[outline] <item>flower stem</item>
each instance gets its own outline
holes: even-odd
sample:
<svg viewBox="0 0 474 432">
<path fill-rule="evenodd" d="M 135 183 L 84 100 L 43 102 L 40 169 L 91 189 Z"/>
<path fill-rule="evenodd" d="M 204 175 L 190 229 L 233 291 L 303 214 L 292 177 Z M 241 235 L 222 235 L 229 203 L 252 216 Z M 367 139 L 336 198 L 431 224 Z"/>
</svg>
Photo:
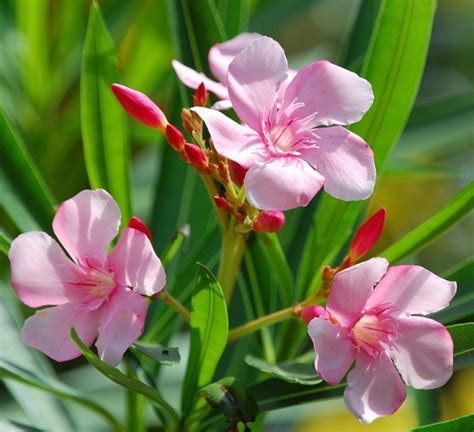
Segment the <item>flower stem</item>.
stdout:
<svg viewBox="0 0 474 432">
<path fill-rule="evenodd" d="M 166 291 L 162 291 L 152 297 L 153 300 L 160 300 L 167 304 L 179 314 L 186 322 L 190 322 L 190 314 L 189 310 L 185 307 L 174 297 Z"/>
<path fill-rule="evenodd" d="M 200 172 L 200 176 L 214 206 L 223 231 L 225 232 L 228 226 L 228 217 L 226 213 L 220 208 L 215 205 L 214 200 L 214 196 L 219 195 L 215 184 L 212 178 L 208 175 Z"/>
</svg>

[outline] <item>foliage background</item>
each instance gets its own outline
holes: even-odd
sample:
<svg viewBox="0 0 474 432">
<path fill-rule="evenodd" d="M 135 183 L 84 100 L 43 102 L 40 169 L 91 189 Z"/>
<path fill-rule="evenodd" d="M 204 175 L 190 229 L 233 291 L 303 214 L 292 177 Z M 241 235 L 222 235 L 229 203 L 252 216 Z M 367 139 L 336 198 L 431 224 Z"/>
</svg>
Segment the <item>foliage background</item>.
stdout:
<svg viewBox="0 0 474 432">
<path fill-rule="evenodd" d="M 474 2 L 467 0 L 439 0 L 425 72 L 412 114 L 366 212 L 385 206 L 388 212 L 386 229 L 375 253 L 383 250 L 436 212 L 459 190 L 474 179 L 474 74 L 472 24 L 474 17 Z M 28 149 L 57 203 L 88 187 L 81 136 L 79 89 L 82 53 L 90 4 L 89 0 L 0 0 L 0 104 Z M 131 146 L 131 192 L 133 212 L 149 223 L 154 234 L 158 254 L 163 252 L 179 228 L 190 222 L 191 233 L 169 271 L 174 291 L 188 293 L 195 273 L 194 261 L 199 260 L 215 268 L 219 236 L 207 197 L 196 176 L 183 165 L 160 137 L 136 122 L 127 120 Z M 339 64 L 346 59 L 360 5 L 357 0 L 253 0 L 238 2 L 244 11 L 237 23 L 234 18 L 236 10 L 232 0 L 215 0 L 216 6 L 229 37 L 244 28 L 274 37 L 286 50 L 292 66 L 297 67 L 315 59 L 324 58 Z M 185 62 L 192 57 L 189 52 L 177 52 L 170 9 L 179 2 L 159 0 L 122 1 L 105 0 L 99 2 L 107 25 L 114 40 L 121 83 L 149 94 L 171 118 L 177 118 L 181 104 L 180 97 L 189 97 L 189 93 L 179 84 L 170 66 L 171 59 L 177 56 Z M 268 430 L 308 430 L 313 423 L 321 430 L 356 430 L 360 425 L 348 415 L 339 400 L 276 411 L 269 416 Z M 440 274 L 473 254 L 474 219 L 471 215 L 447 233 L 408 259 Z M 65 364 L 52 366 L 65 382 L 93 395 L 120 416 L 124 395 L 80 360 Z M 474 412 L 472 393 L 474 374 L 472 367 L 459 373 L 438 398 L 426 401 L 425 405 L 441 403 L 440 418 L 450 418 Z M 287 213 L 288 222 L 280 238 L 293 271 L 297 268 L 317 201 L 308 208 Z M 0 416 L 21 420 L 36 415 L 25 408 L 25 400 L 38 393 L 25 387 L 12 397 L 5 387 L 0 387 Z M 402 410 L 392 418 L 379 421 L 363 430 L 406 430 L 417 425 L 416 399 L 414 395 Z M 5 283 L 1 288 L 3 323 L 7 324 L 6 311 L 18 322 L 29 312 L 17 303 Z M 21 231 L 17 221 L 5 212 L 0 199 L 0 230 L 11 239 Z M 177 398 L 178 384 L 184 370 L 182 365 L 165 373 L 160 384 Z M 68 409 L 83 428 L 100 427 L 100 418 L 81 415 L 81 409 L 66 402 Z M 156 331 L 163 341 L 177 326 L 163 318 Z M 2 351 L 12 346 L 3 332 L 0 341 Z M 364 1 L 369 10 L 377 10 L 380 0 Z M 7 261 L 0 255 L 1 271 L 6 275 Z M 174 343 L 184 347 L 187 339 L 178 336 Z M 236 299 L 234 309 L 242 308 L 244 299 Z M 267 303 L 271 307 L 276 300 L 268 293 Z M 362 39 L 370 37 L 370 27 L 365 34 L 358 34 Z M 157 308 L 156 314 L 166 316 L 163 308 Z M 470 274 L 469 287 L 473 288 L 474 274 Z M 18 356 L 24 355 L 25 348 L 18 347 Z M 196 32 L 206 33 L 209 29 L 200 27 Z M 207 64 L 195 65 L 206 72 Z M 356 69 L 358 60 L 355 56 L 352 66 Z"/>
</svg>

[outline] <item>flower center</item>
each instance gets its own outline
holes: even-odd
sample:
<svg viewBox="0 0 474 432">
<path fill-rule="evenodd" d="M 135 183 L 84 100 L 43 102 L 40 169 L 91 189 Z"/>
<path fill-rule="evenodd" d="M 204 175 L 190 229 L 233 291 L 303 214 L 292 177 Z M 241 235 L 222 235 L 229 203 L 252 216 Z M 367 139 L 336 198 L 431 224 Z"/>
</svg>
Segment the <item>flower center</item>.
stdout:
<svg viewBox="0 0 474 432">
<path fill-rule="evenodd" d="M 354 326 L 352 330 L 352 334 L 355 342 L 358 349 L 363 350 L 372 357 L 377 357 L 384 349 L 384 345 L 391 345 L 393 341 L 397 336 L 398 332 L 398 326 L 396 320 L 390 315 L 390 311 L 393 310 L 390 306 L 380 306 L 367 311 Z"/>
</svg>

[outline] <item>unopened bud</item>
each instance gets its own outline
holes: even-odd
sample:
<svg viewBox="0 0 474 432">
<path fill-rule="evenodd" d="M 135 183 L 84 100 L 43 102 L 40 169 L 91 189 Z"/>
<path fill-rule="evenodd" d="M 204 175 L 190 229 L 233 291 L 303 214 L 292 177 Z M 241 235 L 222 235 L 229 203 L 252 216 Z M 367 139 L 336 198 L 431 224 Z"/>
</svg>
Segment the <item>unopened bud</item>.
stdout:
<svg viewBox="0 0 474 432">
<path fill-rule="evenodd" d="M 274 210 L 269 211 L 262 211 L 254 221 L 252 225 L 253 229 L 258 232 L 262 231 L 265 232 L 271 232 L 271 233 L 279 231 L 283 227 L 285 223 L 285 217 L 282 211 Z"/>
<path fill-rule="evenodd" d="M 153 240 L 152 235 L 150 230 L 146 224 L 139 218 L 134 216 L 132 216 L 129 221 L 127 225 L 128 228 L 131 228 L 139 231 L 146 235 L 150 241 L 151 243 Z"/>
<path fill-rule="evenodd" d="M 227 213 L 233 213 L 234 209 L 234 206 L 224 197 L 219 195 L 215 195 L 213 198 L 215 203 L 217 207 L 222 209 Z"/>
<path fill-rule="evenodd" d="M 194 144 L 186 143 L 184 149 L 188 162 L 197 169 L 200 170 L 206 168 L 208 163 L 206 155 L 200 147 Z"/>
<path fill-rule="evenodd" d="M 166 117 L 159 107 L 147 96 L 140 92 L 119 84 L 112 84 L 111 88 L 116 97 L 128 114 L 137 120 L 149 127 L 156 129 L 164 134 L 166 127 L 168 124 Z"/>
<path fill-rule="evenodd" d="M 206 106 L 208 99 L 209 95 L 205 87 L 204 83 L 201 83 L 197 88 L 193 96 L 193 101 L 195 106 L 202 106 L 202 107 Z"/>
<path fill-rule="evenodd" d="M 249 169 L 245 168 L 241 165 L 236 162 L 229 160 L 229 165 L 230 175 L 233 181 L 236 185 L 240 187 L 243 185 L 245 176 L 248 170 Z"/>
<path fill-rule="evenodd" d="M 363 256 L 372 248 L 379 238 L 382 232 L 384 225 L 386 213 L 385 208 L 381 208 L 359 227 L 350 246 L 349 253 L 352 263 L 353 263 Z"/>
<path fill-rule="evenodd" d="M 166 137 L 168 141 L 168 142 L 176 151 L 180 152 L 184 147 L 186 143 L 183 134 L 174 126 L 170 124 L 168 124 L 166 128 Z"/>
<path fill-rule="evenodd" d="M 322 271 L 322 277 L 323 281 L 327 282 L 331 280 L 334 276 L 334 271 L 331 267 L 327 266 L 325 266 Z"/>
<path fill-rule="evenodd" d="M 312 319 L 321 317 L 326 318 L 328 317 L 328 312 L 322 306 L 316 305 L 312 305 L 314 306 L 309 306 L 302 309 L 300 313 L 300 317 L 302 318 L 307 326 Z"/>
</svg>

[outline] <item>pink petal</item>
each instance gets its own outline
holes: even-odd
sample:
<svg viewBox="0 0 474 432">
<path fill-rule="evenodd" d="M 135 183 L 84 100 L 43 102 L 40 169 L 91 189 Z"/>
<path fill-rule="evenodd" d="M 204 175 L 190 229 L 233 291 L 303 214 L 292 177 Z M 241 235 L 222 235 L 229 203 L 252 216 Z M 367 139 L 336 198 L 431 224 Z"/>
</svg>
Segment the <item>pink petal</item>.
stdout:
<svg viewBox="0 0 474 432">
<path fill-rule="evenodd" d="M 228 117 L 218 111 L 201 107 L 195 107 L 191 109 L 196 112 L 204 121 L 208 129 L 216 149 L 218 153 L 238 163 L 246 168 L 250 167 L 256 160 L 263 160 L 266 153 L 265 146 L 256 132 L 246 126 L 240 125 Z"/>
<path fill-rule="evenodd" d="M 349 254 L 352 262 L 359 260 L 363 256 L 368 253 L 378 240 L 383 230 L 386 216 L 386 208 L 381 208 L 363 223 L 358 229 L 351 243 L 349 250 Z"/>
<path fill-rule="evenodd" d="M 160 260 L 156 255 L 150 241 L 146 235 L 142 232 L 132 228 L 125 228 L 122 233 L 116 246 L 110 254 L 108 258 L 108 265 L 113 269 L 116 280 L 120 285 L 129 287 L 139 294 L 150 296 L 162 290 L 166 283 L 166 278 L 164 269 Z"/>
<path fill-rule="evenodd" d="M 75 265 L 65 254 L 56 241 L 44 232 L 28 232 L 19 236 L 12 242 L 9 253 L 9 257 L 11 265 L 11 285 L 22 302 L 31 307 L 36 307 L 48 305 L 60 305 L 68 302 L 68 294 L 65 289 L 64 282 L 76 281 Z"/>
<path fill-rule="evenodd" d="M 358 354 L 356 361 L 356 367 L 348 374 L 347 381 L 348 385 L 344 393 L 344 397 L 346 405 L 351 412 L 363 423 L 370 423 L 377 418 L 393 414 L 399 408 L 406 398 L 406 388 L 391 361 L 385 354 L 381 354 L 379 358 L 371 358 L 363 354 Z"/>
<path fill-rule="evenodd" d="M 219 81 L 224 84 L 226 83 L 226 76 L 229 65 L 235 57 L 237 55 L 244 49 L 250 45 L 253 41 L 263 36 L 257 33 L 248 33 L 244 32 L 225 42 L 212 46 L 209 52 L 208 58 L 210 70 Z"/>
<path fill-rule="evenodd" d="M 74 327 L 81 340 L 88 346 L 92 344 L 97 335 L 98 321 L 98 312 L 77 308 L 72 304 L 68 303 L 63 305 L 37 311 L 33 316 L 27 319 L 24 325 L 22 333 L 22 337 L 26 344 L 42 352 L 49 357 L 59 362 L 70 360 L 79 356 L 80 352 L 76 345 L 70 338 L 70 333 L 71 327 Z"/>
<path fill-rule="evenodd" d="M 249 202 L 254 206 L 263 210 L 285 210 L 297 207 L 306 206 L 321 188 L 324 182 L 324 178 L 313 169 L 305 162 L 295 157 L 278 157 L 262 163 L 258 162 L 253 164 L 247 173 L 245 178 L 244 185 L 246 189 Z"/>
<path fill-rule="evenodd" d="M 229 96 L 233 106 L 240 119 L 254 130 L 261 131 L 262 121 L 266 119 L 275 102 L 279 85 L 286 79 L 288 67 L 286 58 L 282 47 L 273 39 L 266 37 L 261 37 L 237 55 L 228 68 L 227 81 Z"/>
<path fill-rule="evenodd" d="M 406 383 L 412 387 L 419 389 L 433 389 L 444 385 L 451 378 L 453 371 L 453 342 L 449 333 L 442 324 L 430 319 L 422 317 L 406 317 L 398 321 L 398 330 L 399 334 L 390 353 L 398 370 Z"/>
<path fill-rule="evenodd" d="M 228 99 L 221 99 L 223 100 L 219 100 L 212 105 L 211 107 L 212 109 L 221 111 L 226 110 L 232 108 L 232 104 L 230 100 Z"/>
<path fill-rule="evenodd" d="M 373 153 L 370 147 L 358 136 L 340 126 L 316 129 L 315 134 L 320 138 L 315 148 L 301 149 L 302 157 L 327 179 L 323 188 L 331 195 L 339 199 L 347 201 L 367 199 L 372 193 L 375 185 L 376 173 Z"/>
<path fill-rule="evenodd" d="M 378 285 L 369 299 L 365 308 L 370 308 L 385 303 L 390 303 L 395 309 L 392 313 L 393 316 L 408 314 L 419 314 L 424 315 L 436 312 L 447 307 L 450 301 L 456 293 L 456 283 L 448 281 L 439 277 L 422 267 L 410 265 L 403 265 L 390 268 L 387 273 Z"/>
<path fill-rule="evenodd" d="M 316 61 L 299 70 L 285 92 L 283 109 L 293 103 L 300 103 L 305 104 L 294 111 L 294 115 L 299 118 L 303 118 L 317 114 L 314 118 L 314 125 L 343 125 L 358 122 L 371 106 L 374 98 L 372 88 L 369 82 L 361 78 L 356 74 L 326 61 Z"/>
<path fill-rule="evenodd" d="M 228 99 L 228 93 L 226 87 L 220 83 L 217 82 L 210 79 L 203 74 L 198 72 L 193 69 L 186 66 L 176 60 L 172 60 L 172 65 L 178 77 L 183 84 L 193 89 L 197 89 L 202 82 L 207 90 L 215 94 L 218 98 L 223 99 Z"/>
<path fill-rule="evenodd" d="M 308 325 L 308 332 L 313 342 L 316 354 L 315 367 L 320 376 L 331 385 L 335 385 L 340 382 L 349 369 L 355 357 L 355 351 L 352 340 L 348 335 L 347 329 L 340 326 L 332 324 L 324 318 L 313 318 Z"/>
<path fill-rule="evenodd" d="M 144 298 L 134 292 L 119 286 L 114 292 L 108 302 L 104 307 L 99 329 L 99 336 L 96 342 L 96 346 L 101 360 L 113 366 L 117 365 L 125 352 L 130 346 L 134 342 L 138 339 L 143 332 L 145 320 L 147 312 L 147 304 Z"/>
<path fill-rule="evenodd" d="M 53 229 L 57 237 L 70 255 L 76 262 L 86 264 L 86 260 L 90 260 L 102 265 L 105 261 L 108 247 L 112 240 L 117 235 L 120 223 L 120 210 L 117 204 L 110 194 L 101 188 L 96 190 L 84 190 L 61 204 L 53 220 Z"/>
<path fill-rule="evenodd" d="M 296 75 L 298 71 L 290 68 L 288 70 L 286 79 L 282 82 L 278 90 L 278 98 L 283 101 L 283 98 L 289 85 Z"/>
<path fill-rule="evenodd" d="M 360 313 L 366 306 L 367 301 L 372 293 L 375 286 L 387 271 L 389 263 L 385 258 L 373 258 L 366 261 L 348 268 L 338 273 L 334 279 L 330 291 L 327 304 L 327 310 L 336 317 L 341 324 L 348 327 L 360 318 Z"/>
</svg>

